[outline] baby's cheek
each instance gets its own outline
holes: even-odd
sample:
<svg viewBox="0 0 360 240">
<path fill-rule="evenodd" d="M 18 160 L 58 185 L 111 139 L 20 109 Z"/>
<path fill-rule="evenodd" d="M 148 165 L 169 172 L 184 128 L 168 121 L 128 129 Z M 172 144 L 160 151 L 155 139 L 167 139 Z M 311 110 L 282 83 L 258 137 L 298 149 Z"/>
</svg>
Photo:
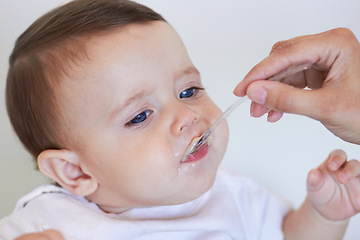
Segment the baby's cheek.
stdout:
<svg viewBox="0 0 360 240">
<path fill-rule="evenodd" d="M 218 107 L 218 106 L 214 104 L 214 109 L 212 110 L 213 112 L 214 117 L 217 118 L 224 112 Z"/>
</svg>

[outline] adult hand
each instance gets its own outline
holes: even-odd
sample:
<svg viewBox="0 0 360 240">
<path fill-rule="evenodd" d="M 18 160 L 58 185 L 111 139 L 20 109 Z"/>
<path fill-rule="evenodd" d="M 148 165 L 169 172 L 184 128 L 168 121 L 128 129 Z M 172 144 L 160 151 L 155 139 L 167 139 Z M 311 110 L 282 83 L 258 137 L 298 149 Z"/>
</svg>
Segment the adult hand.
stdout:
<svg viewBox="0 0 360 240">
<path fill-rule="evenodd" d="M 251 111 L 252 116 L 259 117 L 268 112 L 268 121 L 274 122 L 280 119 L 283 112 L 294 113 L 304 115 L 320 121 L 334 134 L 349 142 L 360 144 L 360 43 L 349 29 L 339 28 L 318 34 L 298 37 L 289 40 L 276 43 L 273 47 L 269 56 L 254 67 L 238 85 L 233 92 L 238 96 L 247 95 L 252 100 Z M 266 81 L 270 77 L 285 69 L 303 63 L 313 64 L 311 68 L 299 74 L 285 78 L 282 82 Z M 313 90 L 304 90 L 305 86 Z"/>
<path fill-rule="evenodd" d="M 47 230 L 47 231 L 36 233 L 26 234 L 19 237 L 14 240 L 64 240 L 63 236 L 57 231 L 55 230 Z"/>
</svg>

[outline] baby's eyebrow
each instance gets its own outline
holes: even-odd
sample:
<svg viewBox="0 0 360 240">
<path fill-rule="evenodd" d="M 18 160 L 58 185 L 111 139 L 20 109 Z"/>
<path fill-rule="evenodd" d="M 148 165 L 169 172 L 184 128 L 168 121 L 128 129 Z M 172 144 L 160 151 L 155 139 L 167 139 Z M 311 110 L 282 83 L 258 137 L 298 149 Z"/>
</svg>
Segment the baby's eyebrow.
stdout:
<svg viewBox="0 0 360 240">
<path fill-rule="evenodd" d="M 200 76 L 200 73 L 196 67 L 192 66 L 189 67 L 179 73 L 175 78 L 176 79 L 178 79 L 188 75 L 195 74 Z"/>
<path fill-rule="evenodd" d="M 136 100 L 143 98 L 149 95 L 149 92 L 145 90 L 143 90 L 133 95 L 129 98 L 126 101 L 126 102 L 118 107 L 115 108 L 111 113 L 109 117 L 109 121 L 111 121 L 113 119 L 120 113 L 128 106 L 133 102 Z"/>
</svg>

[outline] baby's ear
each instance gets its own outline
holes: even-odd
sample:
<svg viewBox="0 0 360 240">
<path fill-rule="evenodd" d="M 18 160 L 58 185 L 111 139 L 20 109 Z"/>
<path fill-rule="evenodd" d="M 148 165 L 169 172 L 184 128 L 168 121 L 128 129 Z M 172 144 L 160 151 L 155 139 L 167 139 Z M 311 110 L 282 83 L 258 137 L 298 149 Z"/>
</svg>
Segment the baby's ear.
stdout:
<svg viewBox="0 0 360 240">
<path fill-rule="evenodd" d="M 71 151 L 62 149 L 63 150 L 54 150 L 45 150 L 39 155 L 37 160 L 40 171 L 47 176 L 55 181 L 59 184 L 65 189 L 75 195 L 86 196 L 96 191 L 98 186 L 97 180 L 89 173 L 82 168 L 79 163 L 79 159 L 77 154 Z"/>
</svg>

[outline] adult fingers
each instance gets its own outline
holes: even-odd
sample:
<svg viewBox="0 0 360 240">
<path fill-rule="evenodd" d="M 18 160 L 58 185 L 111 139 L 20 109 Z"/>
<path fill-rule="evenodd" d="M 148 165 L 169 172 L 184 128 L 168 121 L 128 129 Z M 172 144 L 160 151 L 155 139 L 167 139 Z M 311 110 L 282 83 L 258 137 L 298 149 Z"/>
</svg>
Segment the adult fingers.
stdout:
<svg viewBox="0 0 360 240">
<path fill-rule="evenodd" d="M 270 109 L 280 112 L 295 113 L 305 115 L 318 120 L 322 120 L 323 118 L 328 116 L 326 111 L 332 103 L 334 94 L 328 94 L 329 89 L 320 89 L 311 91 L 295 88 L 286 84 L 269 81 L 256 81 L 250 85 L 247 91 L 248 97 L 253 101 Z M 266 108 L 262 108 L 255 105 L 252 108 L 252 112 L 253 116 L 258 117 L 265 113 Z"/>
<path fill-rule="evenodd" d="M 340 50 L 339 46 L 342 42 L 339 41 L 343 39 L 343 35 L 353 35 L 351 31 L 347 29 L 335 29 L 323 33 L 298 37 L 276 43 L 273 48 L 269 56 L 252 68 L 242 81 L 238 84 L 234 90 L 234 94 L 238 96 L 242 96 L 246 95 L 248 86 L 253 82 L 259 80 L 265 80 L 286 69 L 292 66 L 305 63 L 310 63 L 315 64 L 320 70 L 328 71 L 340 54 Z M 315 87 L 321 86 L 319 81 L 315 81 Z"/>
</svg>

